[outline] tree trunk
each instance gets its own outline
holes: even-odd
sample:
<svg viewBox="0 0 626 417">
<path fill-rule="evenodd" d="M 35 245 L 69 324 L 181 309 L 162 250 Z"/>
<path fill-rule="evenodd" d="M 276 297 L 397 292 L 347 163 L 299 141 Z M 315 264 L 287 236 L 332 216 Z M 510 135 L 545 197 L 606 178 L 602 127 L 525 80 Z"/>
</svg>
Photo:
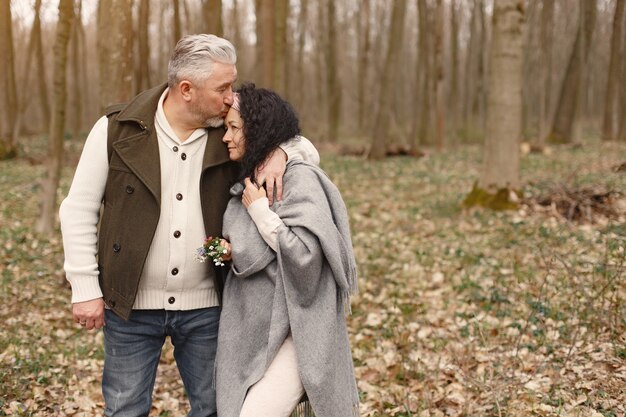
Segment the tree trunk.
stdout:
<svg viewBox="0 0 626 417">
<path fill-rule="evenodd" d="M 456 127 L 459 106 L 458 105 L 459 100 L 458 83 L 459 50 L 458 41 L 459 36 L 458 5 L 457 0 L 452 0 L 450 4 L 450 24 L 451 28 L 450 39 L 451 58 L 450 73 L 449 77 L 450 81 L 450 92 L 448 98 L 448 107 L 450 110 L 448 119 L 453 127 Z"/>
<path fill-rule="evenodd" d="M 325 68 L 326 64 L 325 59 L 326 43 L 327 35 L 325 15 L 325 2 L 330 0 L 319 0 L 316 7 L 317 17 L 317 27 L 314 32 L 316 35 L 315 62 L 316 69 L 315 76 L 316 80 L 315 99 L 315 104 L 314 108 L 316 113 L 316 119 L 323 127 L 318 130 L 318 134 L 321 141 L 328 141 L 328 131 L 327 127 L 329 122 L 326 118 L 328 114 L 324 111 L 328 104 L 326 91 L 325 90 L 326 85 L 325 80 Z"/>
<path fill-rule="evenodd" d="M 56 196 L 59 183 L 63 156 L 63 143 L 65 119 L 65 111 L 67 98 L 66 85 L 66 78 L 68 55 L 68 46 L 74 12 L 74 0 L 59 0 L 59 19 L 57 24 L 56 37 L 54 47 L 54 65 L 53 69 L 54 89 L 53 94 L 54 100 L 52 118 L 49 135 L 47 175 L 43 182 L 41 204 L 41 213 L 36 226 L 36 230 L 41 233 L 51 233 L 54 227 L 57 209 Z"/>
<path fill-rule="evenodd" d="M 539 146 L 543 148 L 547 132 L 552 108 L 551 101 L 552 77 L 552 57 L 554 24 L 554 0 L 543 0 L 541 20 L 541 65 L 541 82 L 539 106 L 539 130 L 538 134 Z"/>
<path fill-rule="evenodd" d="M 328 106 L 328 137 L 331 142 L 337 142 L 338 138 L 338 132 L 340 116 L 341 102 L 341 92 L 338 77 L 337 42 L 338 44 L 336 21 L 335 2 L 331 0 L 327 2 L 327 13 L 328 37 L 325 50 L 326 52 L 327 88 L 329 101 Z"/>
<path fill-rule="evenodd" d="M 150 8 L 150 0 L 140 0 L 138 18 L 137 32 L 138 50 L 138 60 L 136 68 L 136 94 L 151 87 L 152 85 L 150 78 L 150 67 L 149 63 L 150 59 L 149 24 Z"/>
<path fill-rule="evenodd" d="M 436 82 L 436 144 L 438 151 L 442 151 L 444 146 L 445 124 L 445 101 L 444 78 L 443 47 L 444 16 L 443 5 L 443 0 L 437 0 L 436 6 L 435 41 L 435 60 Z"/>
<path fill-rule="evenodd" d="M 207 33 L 213 34 L 222 37 L 224 32 L 222 17 L 222 0 L 204 0 L 204 13 L 206 25 L 206 29 Z"/>
<path fill-rule="evenodd" d="M 289 0 L 275 0 L 275 23 L 274 44 L 275 58 L 273 80 L 272 84 L 277 92 L 287 98 L 289 92 L 286 81 L 287 53 L 287 23 L 289 4 Z"/>
<path fill-rule="evenodd" d="M 485 28 L 484 7 L 483 0 L 474 0 L 472 15 L 470 23 L 470 37 L 466 62 L 466 82 L 464 108 L 464 125 L 471 130 L 476 130 L 479 125 L 483 124 L 478 121 L 482 119 L 482 111 L 484 96 L 484 51 L 486 39 Z"/>
<path fill-rule="evenodd" d="M 73 112 L 73 116 L 72 137 L 76 139 L 79 137 L 82 125 L 82 121 L 84 94 L 80 81 L 81 75 L 85 70 L 81 65 L 80 40 L 80 28 L 82 25 L 81 11 L 82 5 L 81 0 L 76 0 L 75 5 L 75 10 L 71 35 L 71 43 L 72 71 L 73 75 L 72 80 L 73 91 L 71 99 Z"/>
<path fill-rule="evenodd" d="M 483 168 L 478 185 L 489 193 L 493 193 L 501 189 L 516 190 L 520 187 L 519 169 L 519 143 L 521 132 L 522 110 L 522 67 L 523 37 L 522 30 L 524 17 L 521 0 L 495 0 L 493 16 L 493 33 L 490 57 L 490 82 L 488 90 L 486 134 Z"/>
<path fill-rule="evenodd" d="M 257 41 L 258 43 L 257 52 L 260 62 L 261 75 L 259 78 L 263 87 L 274 88 L 274 84 L 275 46 L 274 38 L 275 32 L 275 0 L 257 0 L 258 7 L 257 10 Z"/>
<path fill-rule="evenodd" d="M 402 47 L 406 6 L 406 0 L 394 0 L 393 7 L 388 46 L 382 77 L 382 87 L 380 97 L 380 104 L 377 112 L 375 125 L 371 139 L 371 145 L 368 158 L 375 160 L 384 158 L 386 154 L 387 135 L 389 134 L 390 117 L 391 117 L 390 111 L 394 92 L 393 85 L 397 71 L 397 60 Z"/>
<path fill-rule="evenodd" d="M 626 0 L 617 0 L 613 24 L 613 31 L 611 41 L 610 62 L 608 72 L 607 88 L 605 102 L 602 135 L 602 140 L 616 140 L 616 125 L 618 108 L 617 107 L 618 89 L 620 74 L 620 57 L 622 49 L 622 45 L 624 18 L 624 13 Z"/>
<path fill-rule="evenodd" d="M 301 0 L 300 5 L 300 11 L 298 29 L 299 33 L 298 36 L 297 67 L 298 81 L 296 86 L 298 93 L 297 100 L 298 108 L 303 109 L 305 105 L 305 80 L 306 80 L 304 60 L 305 52 L 306 28 L 308 12 L 308 7 L 309 3 L 308 0 Z"/>
<path fill-rule="evenodd" d="M 591 38 L 595 24 L 596 0 L 580 0 L 580 13 L 579 24 L 575 43 L 571 53 L 564 80 L 561 86 L 561 91 L 553 125 L 547 140 L 552 143 L 567 143 L 571 142 L 574 134 L 574 124 L 576 115 L 579 113 L 579 106 L 582 105 L 581 100 L 581 95 L 582 81 L 584 81 L 584 68 L 586 64 Z"/>
<path fill-rule="evenodd" d="M 621 109 L 619 113 L 621 117 L 619 117 L 619 129 L 617 137 L 621 142 L 626 142 L 626 70 L 622 70 L 621 73 L 621 80 L 620 93 L 621 91 L 620 105 Z M 622 52 L 622 68 L 626 69 L 626 54 Z M 626 36 L 623 40 L 626 46 Z"/>
<path fill-rule="evenodd" d="M 133 69 L 132 60 L 132 0 L 100 0 L 98 7 L 98 49 L 100 84 L 100 106 L 102 111 L 109 105 L 128 101 L 132 95 L 132 73 Z"/>
<path fill-rule="evenodd" d="M 360 133 L 364 132 L 365 123 L 366 99 L 366 81 L 368 74 L 369 62 L 369 58 L 371 46 L 370 36 L 371 28 L 371 0 L 363 0 L 359 11 L 358 28 L 358 32 L 359 47 L 357 52 L 358 56 L 357 77 L 357 83 L 358 123 L 358 128 Z"/>
<path fill-rule="evenodd" d="M 173 20 L 172 24 L 173 28 L 173 43 L 174 45 L 181 39 L 182 35 L 181 23 L 180 8 L 180 0 L 173 0 L 172 7 L 173 5 Z"/>
<path fill-rule="evenodd" d="M 430 85 L 430 62 L 429 64 L 430 51 L 428 39 L 429 28 L 428 17 L 429 12 L 426 0 L 418 0 L 418 41 L 416 81 L 416 94 L 419 104 L 416 108 L 416 113 L 414 120 L 411 147 L 411 151 L 415 153 L 418 151 L 419 145 L 428 142 L 428 123 L 430 111 L 430 90 L 428 86 Z"/>
<path fill-rule="evenodd" d="M 14 135 L 17 127 L 18 103 L 16 79 L 15 66 L 15 58 L 13 40 L 12 16 L 11 11 L 10 1 L 4 0 L 0 2 L 0 56 L 5 56 L 3 67 L 5 68 L 4 89 L 7 117 L 7 124 L 5 132 L 0 132 L 0 160 L 16 157 L 17 152 L 16 141 Z"/>
</svg>

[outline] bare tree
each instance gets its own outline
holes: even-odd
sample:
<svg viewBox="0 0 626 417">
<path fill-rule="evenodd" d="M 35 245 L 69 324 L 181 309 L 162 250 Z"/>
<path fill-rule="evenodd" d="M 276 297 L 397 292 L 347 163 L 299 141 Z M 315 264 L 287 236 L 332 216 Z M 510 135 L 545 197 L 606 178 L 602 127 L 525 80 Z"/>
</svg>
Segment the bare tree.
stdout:
<svg viewBox="0 0 626 417">
<path fill-rule="evenodd" d="M 71 106 L 73 109 L 72 114 L 73 118 L 72 133 L 72 138 L 78 138 L 81 130 L 84 98 L 83 89 L 81 83 L 81 75 L 84 71 L 81 60 L 80 45 L 80 34 L 82 23 L 82 2 L 79 0 L 75 0 L 75 10 L 71 34 L 70 45 L 71 49 L 72 81 L 73 90 L 70 98 Z"/>
<path fill-rule="evenodd" d="M 389 42 L 382 77 L 382 87 L 379 107 L 376 116 L 376 121 L 371 140 L 371 147 L 368 155 L 368 159 L 381 159 L 385 157 L 386 153 L 387 135 L 388 137 L 391 117 L 390 110 L 394 92 L 392 86 L 397 74 L 396 70 L 397 68 L 396 61 L 402 46 L 406 8 L 406 0 L 394 0 L 391 20 Z"/>
<path fill-rule="evenodd" d="M 410 146 L 412 152 L 417 152 L 420 144 L 427 142 L 428 130 L 428 123 L 430 111 L 430 90 L 428 86 L 430 85 L 431 74 L 429 37 L 430 27 L 428 18 L 429 10 L 426 0 L 418 0 L 418 35 L 417 50 L 416 89 L 415 97 L 418 97 L 418 106 L 416 106 L 416 114 L 414 118 L 413 127 L 412 140 Z"/>
<path fill-rule="evenodd" d="M 144 90 L 152 86 L 150 74 L 150 51 L 149 32 L 150 0 L 140 0 L 138 15 L 137 34 L 137 38 L 138 58 L 136 62 L 135 74 L 136 86 L 136 93 Z"/>
<path fill-rule="evenodd" d="M 603 140 L 614 140 L 616 137 L 616 125 L 617 105 L 620 66 L 620 57 L 622 49 L 624 16 L 626 0 L 617 0 L 616 5 L 613 23 L 613 31 L 611 41 L 610 64 L 609 64 L 606 95 L 605 102 L 602 136 Z"/>
<path fill-rule="evenodd" d="M 523 16 L 523 2 L 519 0 L 494 0 L 493 31 L 490 53 L 490 78 L 488 90 L 486 134 L 484 149 L 483 167 L 479 182 L 480 189 L 489 194 L 495 194 L 502 189 L 517 190 L 520 184 L 519 171 L 519 142 L 521 135 L 522 111 L 522 92 Z M 504 195 L 508 199 L 508 190 Z"/>
<path fill-rule="evenodd" d="M 222 17 L 222 0 L 203 0 L 204 19 L 205 19 L 207 33 L 210 33 L 219 36 L 223 36 L 224 33 Z"/>
<path fill-rule="evenodd" d="M 100 82 L 100 105 L 102 110 L 111 104 L 128 101 L 132 94 L 132 73 L 133 69 L 132 60 L 132 0 L 100 0 L 98 6 L 98 47 Z"/>
<path fill-rule="evenodd" d="M 368 74 L 371 44 L 371 0 L 363 0 L 359 9 L 358 42 L 359 46 L 358 50 L 357 83 L 358 123 L 359 132 L 363 133 L 365 123 L 366 97 L 366 81 Z"/>
<path fill-rule="evenodd" d="M 278 93 L 285 95 L 290 94 L 287 83 L 287 73 L 286 69 L 288 60 L 287 59 L 288 48 L 287 43 L 287 22 L 289 7 L 289 0 L 275 0 L 275 14 L 274 21 L 275 25 L 274 40 L 275 62 L 274 64 L 273 85 Z"/>
<path fill-rule="evenodd" d="M 67 83 L 66 79 L 68 55 L 68 46 L 74 14 L 74 0 L 59 0 L 59 16 L 54 47 L 54 88 L 53 95 L 54 99 L 51 125 L 49 129 L 47 175 L 43 182 L 41 198 L 41 212 L 35 229 L 41 233 L 50 233 L 54 227 L 57 208 L 57 191 L 59 183 L 63 156 L 63 142 L 65 122 L 65 113 L 67 98 Z"/>
<path fill-rule="evenodd" d="M 173 0 L 172 6 L 174 10 L 173 17 L 173 26 L 172 24 L 173 30 L 173 44 L 175 45 L 182 36 L 181 22 L 180 9 L 180 0 Z"/>
<path fill-rule="evenodd" d="M 541 82 L 542 86 L 539 91 L 540 95 L 539 108 L 539 146 L 543 147 L 549 123 L 552 106 L 551 101 L 553 59 L 552 58 L 554 23 L 554 0 L 544 0 L 542 4 L 541 27 L 541 72 Z"/>
<path fill-rule="evenodd" d="M 580 114 L 581 96 L 585 78 L 584 68 L 586 64 L 591 42 L 591 38 L 595 24 L 596 10 L 596 0 L 580 0 L 580 15 L 576 40 L 568 64 L 564 81 L 561 86 L 561 92 L 552 128 L 547 140 L 552 143 L 566 143 L 571 142 L 574 135 L 574 126 L 575 118 Z"/>
<path fill-rule="evenodd" d="M 19 108 L 17 112 L 13 134 L 16 141 L 19 136 L 22 125 L 21 121 L 33 97 L 31 85 L 31 75 L 34 69 L 35 71 L 39 96 L 37 103 L 39 103 L 44 120 L 45 129 L 49 129 L 50 117 L 50 111 L 47 87 L 45 65 L 43 61 L 43 51 L 41 37 L 41 22 L 40 13 L 42 2 L 41 0 L 36 0 L 33 7 L 33 13 L 34 17 L 29 39 L 28 46 L 26 49 L 26 61 L 20 83 L 23 87 L 21 91 L 22 97 L 18 100 L 19 104 Z M 33 57 L 36 62 L 33 67 Z"/>
<path fill-rule="evenodd" d="M 275 34 L 275 14 L 274 12 L 275 0 L 257 0 L 257 58 L 260 65 L 258 65 L 261 71 L 261 75 L 259 78 L 264 87 L 272 88 L 274 80 L 275 48 L 274 36 Z"/>
<path fill-rule="evenodd" d="M 300 0 L 300 10 L 298 28 L 297 65 L 297 83 L 293 86 L 298 90 L 297 97 L 298 108 L 303 108 L 305 104 L 305 67 L 304 63 L 305 51 L 305 45 L 307 30 L 306 31 L 307 24 L 309 1 L 307 0 Z"/>
<path fill-rule="evenodd" d="M 437 0 L 436 6 L 435 39 L 435 59 L 436 81 L 436 144 L 439 151 L 443 151 L 445 130 L 445 102 L 444 79 L 443 46 L 444 19 L 443 0 Z"/>
<path fill-rule="evenodd" d="M 474 0 L 472 14 L 470 24 L 470 37 L 466 60 L 466 80 L 464 110 L 464 122 L 467 128 L 475 129 L 478 124 L 482 130 L 482 122 L 484 103 L 484 59 L 486 39 L 484 1 L 482 0 Z"/>
<path fill-rule="evenodd" d="M 456 126 L 456 119 L 458 115 L 459 91 L 458 77 L 459 57 L 459 10 L 458 12 L 459 6 L 456 0 L 451 0 L 450 7 L 450 27 L 451 31 L 450 36 L 450 49 L 451 61 L 449 78 L 450 82 L 450 92 L 448 98 L 448 105 L 450 117 L 447 118 Z"/>
<path fill-rule="evenodd" d="M 5 68 L 4 89 L 8 122 L 7 132 L 0 132 L 0 159 L 6 159 L 15 157 L 17 153 L 17 144 L 15 135 L 18 129 L 18 103 L 16 79 L 15 68 L 15 56 L 13 42 L 13 28 L 10 2 L 9 0 L 0 1 L 0 55 L 5 57 L 3 68 Z"/>
<path fill-rule="evenodd" d="M 337 51 L 338 40 L 337 35 L 337 20 L 334 0 L 327 1 L 327 16 L 328 37 L 325 50 L 326 54 L 327 84 L 327 89 L 329 102 L 327 107 L 328 111 L 328 137 L 332 142 L 336 142 L 338 137 L 341 103 L 341 91 L 339 87 Z"/>
</svg>

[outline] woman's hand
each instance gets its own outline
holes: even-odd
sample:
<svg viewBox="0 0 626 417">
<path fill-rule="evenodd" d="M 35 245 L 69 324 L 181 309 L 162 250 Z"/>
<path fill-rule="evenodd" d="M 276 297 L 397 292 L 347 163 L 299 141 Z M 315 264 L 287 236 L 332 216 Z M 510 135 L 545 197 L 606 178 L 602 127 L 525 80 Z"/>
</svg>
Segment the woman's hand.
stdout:
<svg viewBox="0 0 626 417">
<path fill-rule="evenodd" d="M 261 198 L 267 197 L 267 193 L 263 187 L 258 187 L 253 183 L 251 181 L 249 177 L 246 177 L 244 181 L 245 187 L 242 198 L 242 202 L 245 208 L 247 208 L 255 201 Z"/>
<path fill-rule="evenodd" d="M 220 245 L 226 249 L 227 251 L 226 253 L 222 255 L 222 259 L 225 261 L 231 261 L 232 259 L 232 248 L 231 244 L 227 240 L 223 239 L 220 240 Z"/>
</svg>

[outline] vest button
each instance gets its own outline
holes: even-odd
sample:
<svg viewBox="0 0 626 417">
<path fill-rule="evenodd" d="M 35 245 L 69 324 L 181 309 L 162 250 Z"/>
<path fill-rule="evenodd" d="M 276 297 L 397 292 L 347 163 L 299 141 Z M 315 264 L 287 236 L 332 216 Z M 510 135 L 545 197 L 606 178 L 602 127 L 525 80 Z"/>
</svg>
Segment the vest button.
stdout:
<svg viewBox="0 0 626 417">
<path fill-rule="evenodd" d="M 114 243 L 113 246 L 113 251 L 117 253 L 118 251 L 119 253 L 121 249 L 121 245 L 118 243 Z"/>
<path fill-rule="evenodd" d="M 179 147 L 175 146 L 171 149 L 175 152 L 178 152 L 178 148 Z"/>
<path fill-rule="evenodd" d="M 169 304 L 173 304 L 175 302 L 175 298 L 174 297 L 170 297 L 168 300 L 168 301 Z"/>
<path fill-rule="evenodd" d="M 114 308 L 116 304 L 117 303 L 113 300 L 109 300 L 108 303 L 107 303 L 110 308 Z"/>
<path fill-rule="evenodd" d="M 175 238 L 179 238 L 181 236 L 181 232 L 179 231 L 175 231 L 173 234 L 173 235 Z"/>
<path fill-rule="evenodd" d="M 183 195 L 181 193 L 177 193 L 179 194 L 176 194 L 176 199 L 180 201 L 181 200 L 183 199 Z"/>
<path fill-rule="evenodd" d="M 173 268 L 171 272 L 171 274 L 175 276 L 176 275 L 177 275 L 179 271 L 178 268 Z"/>
<path fill-rule="evenodd" d="M 133 187 L 129 185 L 126 187 L 126 191 L 128 194 L 132 194 L 134 191 L 134 187 Z"/>
<path fill-rule="evenodd" d="M 184 160 L 186 160 L 187 157 L 185 153 L 182 153 L 181 155 L 181 159 Z"/>
</svg>

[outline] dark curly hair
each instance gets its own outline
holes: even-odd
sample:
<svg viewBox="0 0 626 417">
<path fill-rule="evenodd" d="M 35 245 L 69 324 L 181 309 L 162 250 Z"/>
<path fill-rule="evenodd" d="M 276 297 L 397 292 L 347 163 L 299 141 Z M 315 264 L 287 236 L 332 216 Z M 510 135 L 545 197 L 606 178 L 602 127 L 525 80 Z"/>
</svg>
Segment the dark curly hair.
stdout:
<svg viewBox="0 0 626 417">
<path fill-rule="evenodd" d="M 240 103 L 240 114 L 243 121 L 243 132 L 245 140 L 245 151 L 241 161 L 242 167 L 241 179 L 249 176 L 254 182 L 254 172 L 256 167 L 261 165 L 265 160 L 279 145 L 296 136 L 300 133 L 299 120 L 292 106 L 275 92 L 264 88 L 258 88 L 252 83 L 243 84 L 238 90 Z"/>
</svg>

